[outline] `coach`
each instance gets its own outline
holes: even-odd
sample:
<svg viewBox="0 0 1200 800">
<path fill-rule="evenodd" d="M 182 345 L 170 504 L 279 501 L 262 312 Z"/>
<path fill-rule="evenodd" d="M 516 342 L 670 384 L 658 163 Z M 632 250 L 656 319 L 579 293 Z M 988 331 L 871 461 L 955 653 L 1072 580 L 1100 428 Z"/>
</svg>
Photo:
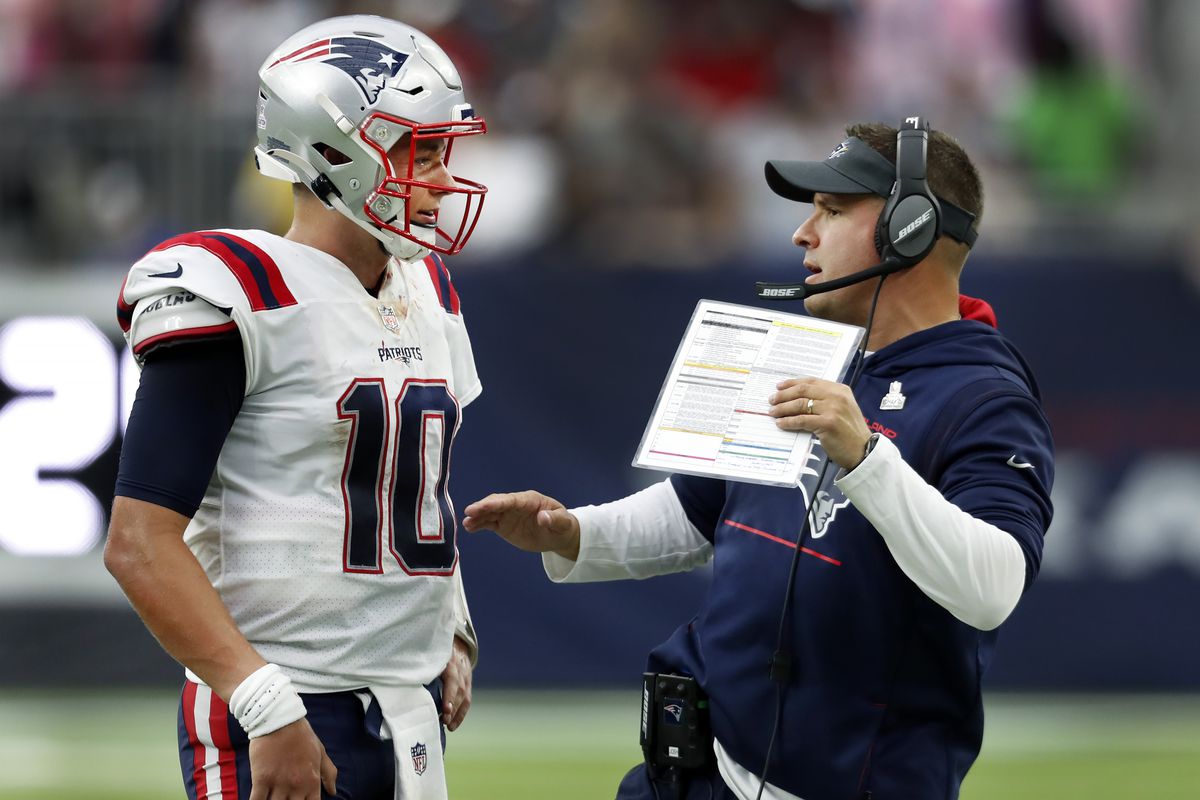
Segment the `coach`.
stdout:
<svg viewBox="0 0 1200 800">
<path fill-rule="evenodd" d="M 543 553 L 546 572 L 557 582 L 649 577 L 713 562 L 713 582 L 701 610 L 650 655 L 650 672 L 694 677 L 699 688 L 698 713 L 708 710 L 713 738 L 707 763 L 680 765 L 654 753 L 624 778 L 619 798 L 784 798 L 790 800 L 952 800 L 980 750 L 983 731 L 981 680 L 993 656 L 998 629 L 1037 574 L 1051 510 L 1052 442 L 1033 378 L 1017 350 L 997 331 L 990 307 L 959 295 L 959 279 L 983 213 L 978 171 L 955 140 L 910 117 L 898 129 L 878 124 L 857 124 L 823 162 L 772 161 L 766 167 L 769 186 L 785 198 L 813 205 L 792 240 L 805 251 L 803 283 L 765 294 L 803 296 L 809 314 L 868 329 L 849 385 L 807 378 L 782 381 L 769 401 L 780 428 L 813 432 L 819 440 L 805 482 L 795 490 L 680 475 L 613 503 L 569 510 L 537 492 L 492 495 L 467 507 L 467 530 L 490 528 L 518 547 Z"/>
</svg>

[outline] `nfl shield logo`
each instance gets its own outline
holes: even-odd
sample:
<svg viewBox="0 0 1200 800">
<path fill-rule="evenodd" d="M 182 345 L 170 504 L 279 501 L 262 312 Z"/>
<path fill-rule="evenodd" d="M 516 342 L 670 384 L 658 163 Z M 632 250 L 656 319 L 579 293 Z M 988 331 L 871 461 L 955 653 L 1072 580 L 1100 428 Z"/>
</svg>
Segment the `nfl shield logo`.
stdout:
<svg viewBox="0 0 1200 800">
<path fill-rule="evenodd" d="M 419 742 L 414 745 L 410 749 L 413 766 L 415 771 L 418 776 L 423 775 L 426 769 L 427 763 L 427 750 L 424 744 Z"/>
<path fill-rule="evenodd" d="M 389 331 L 395 333 L 399 333 L 400 329 L 400 320 L 393 306 L 380 304 L 378 308 L 384 327 Z"/>
</svg>

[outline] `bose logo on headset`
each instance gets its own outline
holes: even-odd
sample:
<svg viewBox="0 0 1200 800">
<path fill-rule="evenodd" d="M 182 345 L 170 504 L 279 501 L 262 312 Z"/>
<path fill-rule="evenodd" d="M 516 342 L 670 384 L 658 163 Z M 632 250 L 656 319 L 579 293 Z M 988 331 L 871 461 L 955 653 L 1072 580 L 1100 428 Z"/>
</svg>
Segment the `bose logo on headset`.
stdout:
<svg viewBox="0 0 1200 800">
<path fill-rule="evenodd" d="M 893 241 L 893 244 L 897 244 L 917 229 L 922 226 L 932 218 L 933 213 L 933 209 L 929 208 L 922 215 L 915 220 L 904 227 Z"/>
<path fill-rule="evenodd" d="M 801 291 L 801 287 L 794 286 L 768 287 L 763 288 L 759 294 L 760 297 L 769 298 L 789 299 L 793 297 Z"/>
</svg>

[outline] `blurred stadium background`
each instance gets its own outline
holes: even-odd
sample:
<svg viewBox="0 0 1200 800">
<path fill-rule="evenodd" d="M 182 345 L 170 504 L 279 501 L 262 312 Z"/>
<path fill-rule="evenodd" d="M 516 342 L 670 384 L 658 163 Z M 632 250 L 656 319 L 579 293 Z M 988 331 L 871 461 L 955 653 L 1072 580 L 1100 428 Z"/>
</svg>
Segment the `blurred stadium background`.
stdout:
<svg viewBox="0 0 1200 800">
<path fill-rule="evenodd" d="M 788 242 L 800 209 L 770 195 L 760 177 L 766 157 L 818 158 L 840 140 L 844 122 L 922 114 L 958 137 L 982 164 L 988 200 L 982 238 L 965 274 L 964 290 L 989 300 L 1038 373 L 1059 449 L 1056 513 L 1040 578 L 1006 627 L 989 683 L 986 748 L 963 793 L 965 798 L 1193 798 L 1200 795 L 1200 512 L 1200 211 L 1199 3 L 1188 0 L 201 0 L 0 0 L 0 528 L 0 799 L 181 797 L 173 741 L 178 668 L 158 651 L 99 562 L 124 421 L 137 381 L 113 318 L 116 293 L 126 266 L 165 236 L 195 228 L 287 226 L 288 190 L 253 174 L 249 158 L 256 68 L 273 45 L 308 22 L 333 13 L 384 13 L 424 28 L 447 47 L 492 132 L 455 152 L 454 167 L 492 188 L 480 228 L 466 254 L 452 261 L 487 391 L 466 415 L 451 489 L 460 506 L 490 491 L 538 487 L 572 504 L 615 498 L 660 478 L 628 466 L 685 320 L 700 297 L 753 304 L 752 282 L 794 277 L 801 259 Z M 461 536 L 462 565 L 483 647 L 473 716 L 449 744 L 450 783 L 458 798 L 606 797 L 636 756 L 636 688 L 646 650 L 689 617 L 706 586 L 703 572 L 636 584 L 551 587 L 534 560 L 484 537 Z"/>
</svg>

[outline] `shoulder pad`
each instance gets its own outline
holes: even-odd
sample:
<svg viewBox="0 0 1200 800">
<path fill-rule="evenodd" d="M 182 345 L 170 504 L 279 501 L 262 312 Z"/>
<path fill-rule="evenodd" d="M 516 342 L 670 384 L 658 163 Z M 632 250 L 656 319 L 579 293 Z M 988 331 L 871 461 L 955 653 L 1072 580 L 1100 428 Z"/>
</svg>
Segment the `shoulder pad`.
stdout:
<svg viewBox="0 0 1200 800">
<path fill-rule="evenodd" d="M 178 236 L 161 243 L 135 264 L 128 274 L 118 300 L 118 321 L 126 332 L 132 320 L 132 309 L 143 299 L 170 291 L 186 291 L 206 300 L 214 306 L 236 308 L 251 312 L 262 311 L 295 305 L 297 301 L 288 288 L 276 263 L 264 250 L 243 236 L 227 231 L 201 231 Z"/>
<path fill-rule="evenodd" d="M 237 326 L 231 317 L 232 309 L 218 307 L 189 291 L 177 288 L 139 300 L 131 311 L 131 325 L 127 335 L 131 349 L 139 361 L 154 349 L 187 341 L 198 341 L 226 336 L 237 331 Z"/>
</svg>

